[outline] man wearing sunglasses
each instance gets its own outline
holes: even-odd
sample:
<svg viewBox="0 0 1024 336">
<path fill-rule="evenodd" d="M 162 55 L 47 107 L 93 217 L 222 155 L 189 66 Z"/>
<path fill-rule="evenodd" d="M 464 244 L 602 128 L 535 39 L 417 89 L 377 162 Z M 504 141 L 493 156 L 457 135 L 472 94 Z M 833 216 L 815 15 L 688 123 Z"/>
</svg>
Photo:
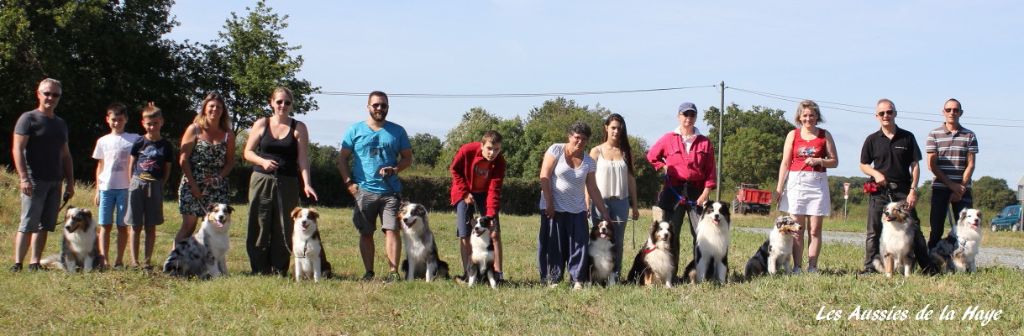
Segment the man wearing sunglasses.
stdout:
<svg viewBox="0 0 1024 336">
<path fill-rule="evenodd" d="M 931 230 L 928 242 L 929 249 L 933 247 L 942 239 L 947 212 L 952 204 L 953 209 L 952 214 L 955 223 L 962 209 L 973 207 L 973 202 L 970 188 L 972 175 L 975 168 L 975 156 L 978 151 L 978 142 L 974 132 L 961 126 L 959 120 L 963 113 L 962 105 L 957 99 L 951 98 L 945 102 L 941 112 L 944 117 L 943 125 L 929 132 L 926 142 L 926 150 L 929 170 L 933 173 L 935 177 L 932 183 L 931 210 L 930 222 Z"/>
<path fill-rule="evenodd" d="M 22 114 L 16 122 L 12 144 L 12 157 L 20 179 L 21 203 L 20 225 L 15 235 L 14 248 L 14 265 L 9 269 L 13 272 L 20 271 L 31 240 L 33 249 L 28 270 L 38 270 L 41 255 L 46 244 L 48 232 L 52 232 L 56 226 L 57 214 L 61 197 L 61 182 L 67 185 L 63 197 L 67 199 L 74 195 L 74 183 L 72 161 L 68 145 L 68 130 L 65 121 L 54 113 L 62 94 L 61 82 L 48 78 L 41 81 L 36 92 L 39 104 L 36 109 Z"/>
<path fill-rule="evenodd" d="M 338 169 L 347 189 L 354 196 L 353 222 L 360 235 L 360 252 L 365 270 L 362 280 L 370 280 L 374 278 L 373 264 L 375 249 L 373 238 L 376 225 L 376 218 L 381 217 L 381 226 L 385 236 L 385 251 L 388 262 L 389 273 L 385 281 L 390 282 L 400 280 L 397 268 L 401 247 L 401 242 L 396 219 L 399 210 L 401 186 L 397 174 L 411 165 L 413 160 L 411 145 L 405 129 L 399 125 L 385 120 L 389 110 L 388 97 L 384 92 L 376 91 L 369 94 L 367 106 L 369 118 L 350 127 L 344 136 L 338 160 Z M 353 161 L 350 175 L 349 162 L 351 157 Z"/>
<path fill-rule="evenodd" d="M 860 163 L 861 171 L 870 176 L 879 186 L 878 190 L 872 193 L 869 198 L 867 226 L 866 233 L 864 267 L 860 275 L 879 272 L 873 267 L 873 261 L 879 254 L 879 238 L 882 231 L 881 214 L 889 202 L 906 201 L 911 208 L 911 225 L 914 232 L 913 248 L 916 259 L 923 272 L 927 274 L 935 274 L 937 270 L 929 257 L 927 246 L 920 228 L 920 221 L 914 208 L 917 200 L 916 186 L 919 178 L 921 153 L 913 134 L 896 126 L 895 119 L 897 114 L 895 105 L 891 100 L 883 98 L 876 105 L 875 117 L 880 123 L 881 129 L 867 137 L 862 148 Z"/>
</svg>

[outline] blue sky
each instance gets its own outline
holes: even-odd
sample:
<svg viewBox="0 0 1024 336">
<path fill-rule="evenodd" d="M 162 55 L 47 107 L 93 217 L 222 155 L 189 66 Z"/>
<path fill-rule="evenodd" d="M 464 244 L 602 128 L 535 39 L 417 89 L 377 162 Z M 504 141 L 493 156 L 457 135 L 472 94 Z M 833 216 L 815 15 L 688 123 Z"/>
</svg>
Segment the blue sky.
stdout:
<svg viewBox="0 0 1024 336">
<path fill-rule="evenodd" d="M 848 2 L 802 1 L 527 1 L 497 0 L 483 1 L 268 1 L 277 13 L 289 15 L 289 28 L 281 32 L 306 60 L 301 75 L 326 91 L 410 93 L 517 93 L 621 90 L 726 84 L 726 104 L 757 105 L 786 110 L 790 119 L 797 103 L 738 90 L 742 89 L 818 100 L 839 152 L 840 167 L 829 172 L 834 175 L 861 175 L 857 164 L 864 137 L 878 129 L 878 122 L 871 114 L 878 98 L 891 98 L 898 107 L 897 125 L 914 133 L 923 147 L 927 131 L 941 125 L 940 109 L 947 98 L 956 97 L 964 104 L 963 124 L 978 133 L 981 148 L 975 178 L 986 175 L 1004 179 L 1014 186 L 1024 174 L 1017 133 L 1024 131 L 1024 117 L 1016 106 L 1024 86 L 1023 38 L 1024 4 L 1012 1 L 870 1 Z M 719 88 L 708 87 L 665 92 L 567 97 L 583 105 L 600 105 L 625 116 L 630 132 L 651 142 L 676 125 L 675 108 L 683 101 L 694 101 L 700 109 L 719 104 Z M 466 111 L 478 105 L 501 117 L 526 116 L 531 107 L 542 105 L 544 97 L 493 99 L 422 99 L 393 97 L 389 119 L 402 125 L 411 133 L 430 133 L 442 138 Z M 169 38 L 205 42 L 213 41 L 232 11 L 241 14 L 256 1 L 211 1 L 179 0 L 171 11 L 181 23 Z M 365 97 L 316 96 L 321 109 L 301 117 L 310 127 L 312 142 L 337 145 L 346 127 L 366 118 Z M 923 164 L 922 181 L 932 176 Z"/>
</svg>

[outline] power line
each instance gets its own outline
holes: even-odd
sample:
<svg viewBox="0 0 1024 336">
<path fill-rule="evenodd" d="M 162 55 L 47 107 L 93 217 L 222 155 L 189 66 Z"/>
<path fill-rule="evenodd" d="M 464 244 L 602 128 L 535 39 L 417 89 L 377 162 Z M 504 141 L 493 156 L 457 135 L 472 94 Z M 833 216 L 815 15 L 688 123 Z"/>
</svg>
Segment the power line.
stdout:
<svg viewBox="0 0 1024 336">
<path fill-rule="evenodd" d="M 577 96 L 619 94 L 644 93 L 666 91 L 672 91 L 701 88 L 710 88 L 717 87 L 717 85 L 700 85 L 698 86 L 687 86 L 643 89 L 621 90 L 587 91 L 563 92 L 518 93 L 491 93 L 473 94 L 451 93 L 389 93 L 388 96 L 393 97 L 421 98 L 430 99 L 484 98 L 514 98 L 537 97 Z M 323 95 L 342 96 L 366 96 L 368 92 L 327 91 L 319 93 Z"/>
</svg>

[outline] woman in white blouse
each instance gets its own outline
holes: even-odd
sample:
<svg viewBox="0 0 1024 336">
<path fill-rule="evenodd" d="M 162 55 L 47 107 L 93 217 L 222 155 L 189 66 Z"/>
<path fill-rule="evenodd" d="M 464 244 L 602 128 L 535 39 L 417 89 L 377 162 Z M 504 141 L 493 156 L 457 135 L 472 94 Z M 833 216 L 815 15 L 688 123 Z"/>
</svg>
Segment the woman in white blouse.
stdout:
<svg viewBox="0 0 1024 336">
<path fill-rule="evenodd" d="M 639 216 L 635 175 L 631 147 L 629 142 L 626 124 L 621 115 L 613 113 L 606 118 L 604 124 L 605 141 L 591 150 L 589 155 L 596 163 L 595 178 L 598 189 L 606 207 L 613 226 L 613 254 L 614 260 L 613 281 L 617 282 L 621 269 L 623 250 L 624 233 L 626 229 L 626 221 L 631 209 L 631 219 L 636 220 Z M 599 211 L 590 199 L 592 222 L 596 223 L 601 220 L 603 212 Z"/>
</svg>

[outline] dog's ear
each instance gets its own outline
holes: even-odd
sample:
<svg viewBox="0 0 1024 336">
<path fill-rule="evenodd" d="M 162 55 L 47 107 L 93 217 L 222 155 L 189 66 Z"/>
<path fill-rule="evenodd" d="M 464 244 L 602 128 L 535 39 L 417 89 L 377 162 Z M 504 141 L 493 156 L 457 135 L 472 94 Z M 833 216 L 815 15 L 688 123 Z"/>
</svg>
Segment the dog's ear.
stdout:
<svg viewBox="0 0 1024 336">
<path fill-rule="evenodd" d="M 312 220 L 318 220 L 319 214 L 316 209 L 312 208 L 307 209 L 309 210 L 308 217 Z"/>
<path fill-rule="evenodd" d="M 208 213 L 216 211 L 216 207 L 218 206 L 218 203 L 210 203 L 207 207 L 206 212 Z"/>
<path fill-rule="evenodd" d="M 959 223 L 960 220 L 964 219 L 968 212 L 968 208 L 963 208 L 959 213 L 957 219 L 959 219 L 955 222 Z"/>
<path fill-rule="evenodd" d="M 232 206 L 228 205 L 226 205 L 226 212 L 230 214 L 233 213 L 234 209 Z"/>
<path fill-rule="evenodd" d="M 291 211 L 290 216 L 292 219 L 296 218 L 302 210 L 302 208 L 300 207 L 296 207 Z"/>
<path fill-rule="evenodd" d="M 706 200 L 703 205 L 704 212 L 706 213 L 709 209 L 713 209 L 714 201 L 708 200 Z"/>
<path fill-rule="evenodd" d="M 80 208 L 80 213 L 85 216 L 91 217 L 92 215 L 91 211 L 86 208 Z"/>
</svg>

